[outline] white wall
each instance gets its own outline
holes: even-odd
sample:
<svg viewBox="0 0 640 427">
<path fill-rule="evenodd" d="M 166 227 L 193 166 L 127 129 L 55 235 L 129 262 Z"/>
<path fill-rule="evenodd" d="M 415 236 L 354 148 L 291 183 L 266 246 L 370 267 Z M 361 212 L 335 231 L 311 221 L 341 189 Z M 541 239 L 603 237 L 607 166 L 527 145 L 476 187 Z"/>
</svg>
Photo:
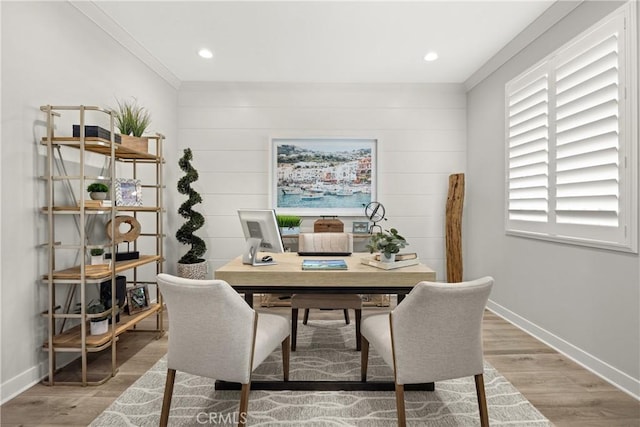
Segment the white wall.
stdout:
<svg viewBox="0 0 640 427">
<path fill-rule="evenodd" d="M 151 132 L 158 131 L 167 135 L 167 147 L 176 146 L 177 91 L 124 49 L 67 2 L 2 2 L 2 111 L 1 230 L 1 334 L 2 361 L 0 373 L 0 397 L 3 402 L 40 379 L 46 372 L 46 354 L 41 348 L 46 335 L 45 320 L 38 314 L 46 308 L 46 286 L 39 283 L 47 253 L 35 246 L 44 242 L 46 223 L 38 211 L 44 200 L 44 182 L 37 179 L 44 173 L 42 149 L 36 142 L 44 135 L 44 114 L 38 110 L 41 105 L 89 105 L 114 106 L 116 98 L 134 97 L 152 113 Z M 171 156 L 172 150 L 167 151 L 168 166 L 176 163 Z"/>
<path fill-rule="evenodd" d="M 199 211 L 206 215 L 206 226 L 198 233 L 209 245 L 205 256 L 214 269 L 240 254 L 245 246 L 236 210 L 240 208 L 269 208 L 269 137 L 293 136 L 306 137 L 362 137 L 378 139 L 378 198 L 386 207 L 388 220 L 384 227 L 396 227 L 410 241 L 406 251 L 416 251 L 422 260 L 435 268 L 439 279 L 444 279 L 444 216 L 449 174 L 465 171 L 466 100 L 463 85 L 357 84 L 227 84 L 184 83 L 179 90 L 179 153 L 185 147 L 191 147 L 194 154 L 194 164 L 200 174 L 200 180 L 194 184 L 205 200 Z M 302 229 L 312 230 L 315 217 L 303 220 Z M 349 231 L 352 218 L 343 218 Z"/>
<path fill-rule="evenodd" d="M 638 255 L 561 244 L 504 235 L 504 87 L 505 83 L 584 30 L 617 7 L 617 2 L 584 2 L 575 10 L 468 93 L 468 158 L 465 275 L 469 278 L 491 273 L 496 279 L 489 306 L 503 316 L 526 329 L 636 396 L 640 396 L 640 264 Z"/>
</svg>

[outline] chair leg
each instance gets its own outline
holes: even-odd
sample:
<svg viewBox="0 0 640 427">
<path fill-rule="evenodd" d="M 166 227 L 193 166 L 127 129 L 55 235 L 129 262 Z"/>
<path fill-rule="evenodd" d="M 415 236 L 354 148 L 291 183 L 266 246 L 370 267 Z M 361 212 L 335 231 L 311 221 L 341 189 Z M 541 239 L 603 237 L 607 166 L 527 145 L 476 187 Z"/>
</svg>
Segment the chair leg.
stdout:
<svg viewBox="0 0 640 427">
<path fill-rule="evenodd" d="M 159 427 L 164 427 L 168 426 L 168 421 L 171 403 L 176 372 L 176 370 L 172 369 L 168 369 L 167 372 L 163 401 L 160 419 Z"/>
<path fill-rule="evenodd" d="M 483 376 L 483 374 L 478 374 L 474 376 L 476 388 L 479 410 L 481 425 L 481 427 L 489 427 L 488 409 L 487 406 L 485 391 Z"/>
<path fill-rule="evenodd" d="M 307 325 L 308 320 L 309 316 L 309 309 L 307 308 L 304 313 L 303 320 L 303 324 L 306 325 Z"/>
<path fill-rule="evenodd" d="M 356 309 L 355 312 L 356 334 L 356 349 L 357 351 L 361 351 L 361 320 L 362 310 L 360 309 Z"/>
<path fill-rule="evenodd" d="M 290 357 L 290 335 L 282 342 L 282 349 L 283 371 L 283 379 L 285 382 L 290 380 L 289 379 Z"/>
<path fill-rule="evenodd" d="M 344 309 L 344 314 L 345 322 L 348 326 L 350 323 L 349 313 L 348 309 Z"/>
<path fill-rule="evenodd" d="M 396 395 L 396 401 L 398 421 L 398 427 L 405 427 L 406 425 L 405 403 L 404 400 L 404 385 L 396 383 L 395 385 Z"/>
<path fill-rule="evenodd" d="M 368 361 L 369 343 L 363 335 L 361 338 L 361 381 L 366 382 L 367 371 L 368 367 Z"/>
<path fill-rule="evenodd" d="M 297 337 L 297 330 L 298 312 L 298 308 L 292 308 L 291 330 L 291 351 L 295 351 L 296 349 Z"/>
<path fill-rule="evenodd" d="M 239 410 L 238 419 L 238 427 L 245 427 L 247 419 L 247 414 L 249 398 L 250 387 L 250 383 L 242 384 Z"/>
</svg>

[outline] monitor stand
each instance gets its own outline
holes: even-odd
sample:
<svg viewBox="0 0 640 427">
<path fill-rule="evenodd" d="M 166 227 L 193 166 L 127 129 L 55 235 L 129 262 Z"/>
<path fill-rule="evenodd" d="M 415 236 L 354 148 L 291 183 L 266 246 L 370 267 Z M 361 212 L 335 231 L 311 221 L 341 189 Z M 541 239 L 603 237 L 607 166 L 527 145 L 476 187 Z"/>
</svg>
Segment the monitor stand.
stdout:
<svg viewBox="0 0 640 427">
<path fill-rule="evenodd" d="M 246 247 L 242 259 L 243 264 L 258 266 L 273 265 L 278 264 L 274 261 L 270 261 L 264 262 L 260 260 L 256 259 L 261 245 L 262 239 L 258 238 L 249 238 L 246 242 Z"/>
</svg>

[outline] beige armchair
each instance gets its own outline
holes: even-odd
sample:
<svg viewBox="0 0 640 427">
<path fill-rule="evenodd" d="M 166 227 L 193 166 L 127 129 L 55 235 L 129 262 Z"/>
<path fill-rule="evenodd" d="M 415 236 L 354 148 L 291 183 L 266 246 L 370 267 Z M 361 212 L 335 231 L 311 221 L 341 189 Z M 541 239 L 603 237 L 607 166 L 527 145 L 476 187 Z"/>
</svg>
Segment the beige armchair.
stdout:
<svg viewBox="0 0 640 427">
<path fill-rule="evenodd" d="M 492 277 L 485 277 L 477 280 L 460 283 L 443 283 L 419 282 L 406 298 L 390 313 L 369 316 L 362 320 L 361 380 L 366 382 L 369 344 L 374 347 L 386 363 L 394 369 L 398 426 L 406 426 L 404 397 L 404 384 L 432 382 L 474 375 L 482 427 L 489 425 L 483 378 L 483 356 L 481 326 L 484 309 L 493 284 Z"/>
<path fill-rule="evenodd" d="M 353 309 L 355 313 L 356 329 L 356 349 L 360 350 L 361 343 L 360 336 L 360 327 L 362 304 L 360 296 L 352 294 L 294 294 L 291 298 L 292 317 L 291 328 L 291 350 L 296 351 L 298 310 L 304 308 L 303 324 L 307 325 L 310 309 L 343 309 L 346 324 L 350 323 L 348 310 Z M 353 236 L 349 233 L 338 233 L 325 232 L 321 233 L 299 233 L 298 252 L 346 252 L 351 253 L 353 249 Z"/>
<path fill-rule="evenodd" d="M 289 320 L 281 316 L 263 313 L 257 314 L 229 284 L 221 280 L 194 280 L 181 278 L 162 273 L 157 276 L 159 288 L 164 297 L 169 314 L 169 339 L 167 363 L 167 377 L 161 415 L 160 426 L 167 426 L 176 371 L 242 384 L 238 417 L 240 426 L 245 425 L 252 371 L 266 359 L 280 344 L 282 351 L 284 381 L 288 381 L 289 367 Z"/>
</svg>

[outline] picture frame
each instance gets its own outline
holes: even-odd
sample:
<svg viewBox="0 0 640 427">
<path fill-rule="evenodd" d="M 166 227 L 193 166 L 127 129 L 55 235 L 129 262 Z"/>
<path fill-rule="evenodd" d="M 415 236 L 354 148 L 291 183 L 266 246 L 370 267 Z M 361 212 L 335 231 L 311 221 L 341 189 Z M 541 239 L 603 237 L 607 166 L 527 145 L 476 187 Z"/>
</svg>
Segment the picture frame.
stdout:
<svg viewBox="0 0 640 427">
<path fill-rule="evenodd" d="M 114 186 L 115 200 L 116 206 L 142 206 L 142 190 L 141 181 L 136 179 L 119 179 L 121 178 L 115 180 Z"/>
<path fill-rule="evenodd" d="M 150 308 L 149 296 L 148 289 L 148 285 L 138 285 L 127 289 L 126 295 L 127 303 L 127 312 L 129 315 L 134 314 L 147 309 Z"/>
<path fill-rule="evenodd" d="M 367 221 L 354 221 L 352 224 L 352 233 L 355 234 L 369 234 L 369 222 Z"/>
<path fill-rule="evenodd" d="M 280 214 L 287 214 L 305 216 L 361 216 L 365 205 L 376 199 L 377 191 L 377 138 L 320 138 L 291 138 L 271 138 L 270 149 L 270 173 L 271 183 L 269 193 L 272 208 Z"/>
</svg>

